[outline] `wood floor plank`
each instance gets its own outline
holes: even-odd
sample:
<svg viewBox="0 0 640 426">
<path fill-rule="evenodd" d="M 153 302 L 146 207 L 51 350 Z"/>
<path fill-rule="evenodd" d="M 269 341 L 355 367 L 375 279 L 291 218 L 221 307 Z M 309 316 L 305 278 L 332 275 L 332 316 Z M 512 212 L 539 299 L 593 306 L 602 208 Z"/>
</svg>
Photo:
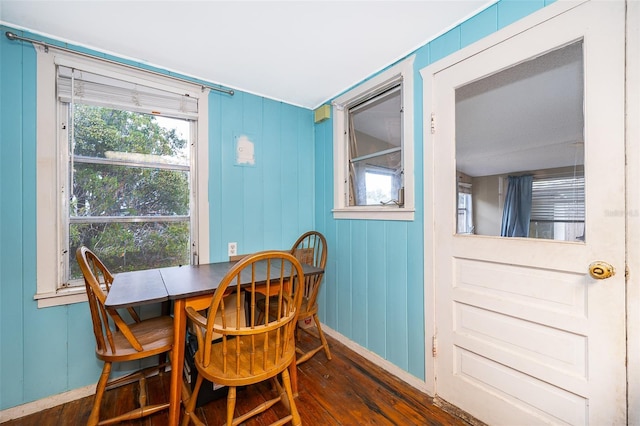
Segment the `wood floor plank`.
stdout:
<svg viewBox="0 0 640 426">
<path fill-rule="evenodd" d="M 341 425 L 371 425 L 470 426 L 467 422 L 445 412 L 433 404 L 432 398 L 387 372 L 335 340 L 328 336 L 333 358 L 330 362 L 322 351 L 306 362 L 298 366 L 298 378 L 299 394 L 295 402 L 304 425 L 336 426 Z M 94 399 L 90 396 L 21 418 L 2 423 L 2 426 L 85 425 Z M 103 415 L 121 413 L 135 406 L 138 394 L 136 383 L 108 391 L 103 402 Z M 248 386 L 238 391 L 237 398 L 236 414 L 244 412 L 274 395 L 270 383 L 266 382 L 252 386 Z M 227 399 L 223 397 L 197 409 L 200 418 L 208 425 L 224 425 Z M 153 403 L 168 400 L 170 374 L 163 374 L 147 380 L 149 398 Z M 276 404 L 273 408 L 246 422 L 244 426 L 261 426 L 269 424 L 287 413 L 282 404 Z M 166 410 L 147 418 L 123 423 L 127 426 L 166 426 L 168 416 Z M 300 344 L 308 346 L 313 342 L 307 335 Z"/>
</svg>

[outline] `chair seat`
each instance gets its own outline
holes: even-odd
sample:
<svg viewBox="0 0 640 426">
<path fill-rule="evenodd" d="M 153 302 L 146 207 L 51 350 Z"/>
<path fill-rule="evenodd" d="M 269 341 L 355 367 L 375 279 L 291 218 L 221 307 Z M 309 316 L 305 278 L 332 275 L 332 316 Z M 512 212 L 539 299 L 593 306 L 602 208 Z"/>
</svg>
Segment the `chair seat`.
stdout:
<svg viewBox="0 0 640 426">
<path fill-rule="evenodd" d="M 264 348 L 265 335 L 255 335 L 253 336 L 240 336 L 227 340 L 227 366 L 225 372 L 222 362 L 211 362 L 207 367 L 203 366 L 201 361 L 197 357 L 195 361 L 198 370 L 205 378 L 217 384 L 229 386 L 242 386 L 266 380 L 279 374 L 291 364 L 295 355 L 295 339 L 291 336 L 286 348 L 277 361 L 275 356 L 276 346 L 272 344 L 268 345 L 268 352 L 265 365 L 264 353 L 258 349 L 252 354 L 250 350 L 253 341 L 254 348 Z M 223 360 L 223 342 L 211 344 L 211 360 Z M 239 366 L 237 367 L 238 354 L 236 352 L 236 339 L 240 340 Z M 254 355 L 253 371 L 249 371 L 252 364 L 250 357 Z M 274 339 L 273 335 L 270 340 Z"/>
<path fill-rule="evenodd" d="M 115 351 L 115 355 L 110 349 L 106 348 L 102 351 L 96 348 L 96 354 L 98 358 L 106 361 L 115 362 L 145 358 L 168 351 L 172 348 L 173 340 L 173 318 L 169 316 L 160 316 L 129 325 L 130 330 L 143 347 L 143 351 L 136 351 L 127 340 L 123 333 L 118 331 L 113 334 Z"/>
</svg>

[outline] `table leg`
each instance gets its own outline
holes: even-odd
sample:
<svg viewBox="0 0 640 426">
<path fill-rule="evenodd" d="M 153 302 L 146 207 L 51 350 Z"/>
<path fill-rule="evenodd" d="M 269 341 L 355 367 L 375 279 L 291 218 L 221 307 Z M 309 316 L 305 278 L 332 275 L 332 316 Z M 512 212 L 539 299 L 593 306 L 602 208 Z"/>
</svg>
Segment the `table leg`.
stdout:
<svg viewBox="0 0 640 426">
<path fill-rule="evenodd" d="M 186 331 L 186 317 L 185 306 L 186 304 L 184 299 L 176 299 L 174 305 L 174 344 L 172 352 L 171 367 L 171 384 L 170 393 L 169 426 L 177 426 L 180 420 L 181 406 L 181 395 L 182 375 L 185 351 Z"/>
<path fill-rule="evenodd" d="M 294 358 L 292 362 L 289 367 L 289 372 L 291 384 L 292 386 L 292 390 L 294 397 L 298 397 L 298 392 L 297 371 L 296 356 L 294 353 Z"/>
</svg>

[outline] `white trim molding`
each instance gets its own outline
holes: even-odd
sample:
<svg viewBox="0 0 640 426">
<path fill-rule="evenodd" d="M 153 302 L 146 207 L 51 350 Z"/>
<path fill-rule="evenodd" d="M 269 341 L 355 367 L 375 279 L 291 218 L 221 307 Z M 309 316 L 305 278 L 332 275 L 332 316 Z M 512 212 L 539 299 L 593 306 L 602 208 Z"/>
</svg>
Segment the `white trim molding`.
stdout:
<svg viewBox="0 0 640 426">
<path fill-rule="evenodd" d="M 415 206 L 414 149 L 415 142 L 414 131 L 414 71 L 413 67 L 415 56 L 411 56 L 385 70 L 332 101 L 334 122 L 333 126 L 334 188 L 334 207 L 332 211 L 335 219 L 401 220 L 408 221 L 414 220 Z M 387 84 L 398 78 L 402 78 L 402 102 L 403 108 L 402 121 L 403 141 L 402 145 L 404 192 L 404 205 L 400 207 L 395 205 L 383 206 L 348 206 L 345 198 L 348 182 L 346 165 L 349 159 L 348 151 L 346 107 Z"/>
<path fill-rule="evenodd" d="M 96 384 L 92 384 L 81 388 L 76 389 L 66 392 L 54 395 L 35 401 L 10 408 L 0 411 L 0 423 L 21 418 L 41 411 L 55 407 L 59 405 L 74 401 L 95 394 Z"/>
<path fill-rule="evenodd" d="M 335 339 L 356 353 L 382 368 L 391 374 L 420 391 L 431 397 L 434 396 L 428 390 L 425 382 L 414 376 L 371 351 L 363 347 L 322 323 L 321 325 L 323 332 Z"/>
</svg>

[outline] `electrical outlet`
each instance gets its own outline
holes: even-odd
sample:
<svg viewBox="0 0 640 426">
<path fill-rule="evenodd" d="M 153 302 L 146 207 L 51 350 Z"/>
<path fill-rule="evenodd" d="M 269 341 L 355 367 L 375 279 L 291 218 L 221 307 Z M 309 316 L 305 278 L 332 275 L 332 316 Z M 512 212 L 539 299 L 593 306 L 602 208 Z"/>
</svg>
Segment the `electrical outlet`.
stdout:
<svg viewBox="0 0 640 426">
<path fill-rule="evenodd" d="M 237 243 L 235 242 L 229 242 L 228 245 L 228 256 L 233 256 L 237 255 Z"/>
</svg>

